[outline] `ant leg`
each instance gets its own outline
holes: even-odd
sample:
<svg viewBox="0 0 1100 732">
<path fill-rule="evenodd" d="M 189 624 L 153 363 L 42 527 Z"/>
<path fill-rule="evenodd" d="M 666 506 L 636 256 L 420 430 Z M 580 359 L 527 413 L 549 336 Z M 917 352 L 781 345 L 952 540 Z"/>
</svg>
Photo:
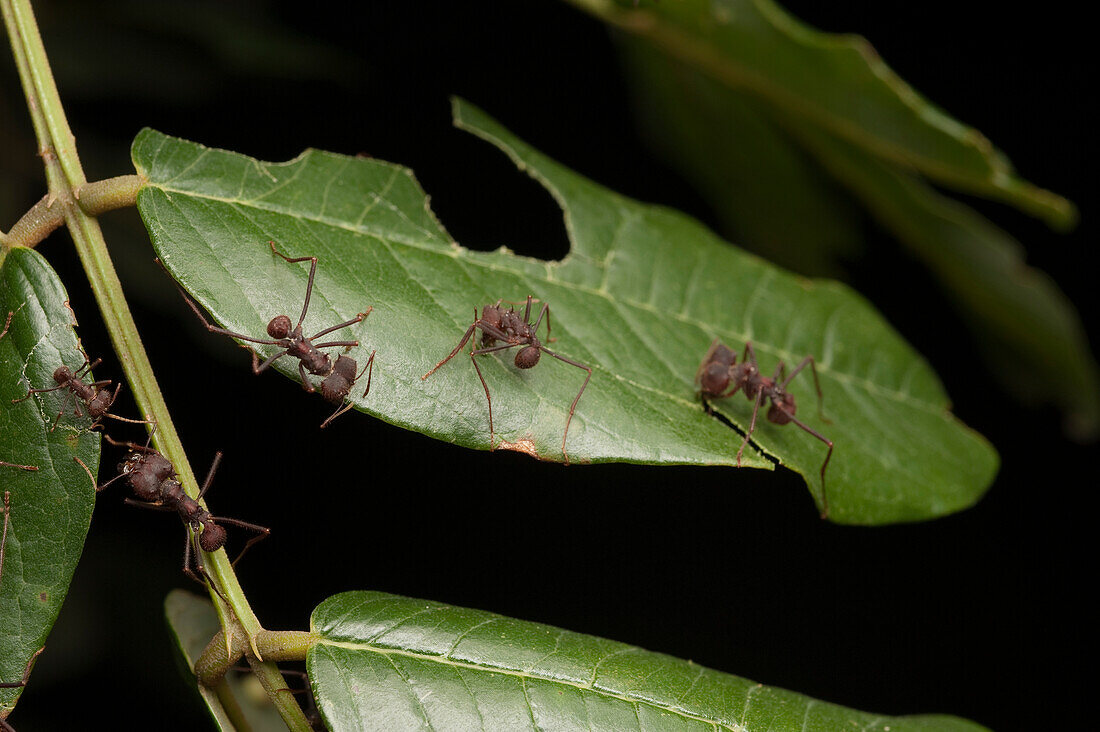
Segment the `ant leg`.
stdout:
<svg viewBox="0 0 1100 732">
<path fill-rule="evenodd" d="M 15 404 L 29 399 L 33 395 L 39 393 L 47 393 L 68 387 L 68 384 L 61 384 L 54 387 L 48 388 L 30 388 L 25 396 L 17 399 L 13 399 L 11 403 Z"/>
<path fill-rule="evenodd" d="M 332 347 L 344 347 L 349 349 L 359 345 L 359 340 L 353 341 L 336 341 L 313 344 L 315 348 Z"/>
<path fill-rule="evenodd" d="M 235 559 L 230 563 L 234 568 L 251 546 L 268 537 L 271 532 L 270 528 L 237 519 L 218 516 L 210 516 L 215 522 L 239 527 L 248 530 L 256 532 L 258 535 L 250 539 Z"/>
<path fill-rule="evenodd" d="M 3 338 L 7 333 L 9 329 L 10 324 L 13 317 L 14 311 L 9 311 L 7 315 L 5 323 L 3 328 L 0 332 L 0 338 Z"/>
<path fill-rule="evenodd" d="M 758 389 L 755 397 L 752 415 L 749 428 L 746 432 L 742 443 L 736 455 L 737 465 L 740 468 L 743 451 L 755 429 L 758 414 L 762 399 L 763 391 Z"/>
<path fill-rule="evenodd" d="M 288 354 L 289 350 L 284 350 L 266 359 L 266 360 L 259 364 L 255 351 L 252 351 L 253 362 L 252 363 L 252 370 L 256 376 L 268 368 L 279 358 Z"/>
<path fill-rule="evenodd" d="M 11 463 L 4 461 L 0 461 L 0 466 L 19 468 L 26 471 L 37 471 L 40 469 L 36 466 L 26 465 Z"/>
<path fill-rule="evenodd" d="M 189 526 L 185 527 L 186 535 L 183 570 L 186 575 L 200 584 L 207 585 L 218 595 L 225 604 L 229 606 L 229 601 L 217 586 L 206 569 L 202 559 L 202 553 L 201 548 L 198 544 L 198 533 Z M 190 566 L 191 562 L 192 544 L 194 544 L 194 560 L 195 566 L 198 570 L 198 575 Z"/>
<path fill-rule="evenodd" d="M 434 366 L 431 370 L 421 377 L 422 381 L 429 377 L 439 368 L 454 357 L 465 345 L 469 340 L 474 331 L 478 326 L 477 310 L 474 308 L 475 318 L 474 323 L 469 327 L 456 347 L 442 360 Z"/>
<path fill-rule="evenodd" d="M 366 318 L 373 311 L 373 306 L 368 306 L 367 311 L 360 313 L 358 313 L 356 317 L 344 323 L 332 326 L 321 331 L 309 337 L 308 340 L 312 341 L 321 336 L 331 332 L 360 322 Z"/>
<path fill-rule="evenodd" d="M 490 451 L 495 449 L 494 427 L 493 423 L 491 399 L 490 393 L 479 366 L 474 356 L 474 352 L 471 352 L 471 358 L 478 376 L 482 384 L 488 403 L 490 434 Z"/>
<path fill-rule="evenodd" d="M 373 370 L 373 362 L 375 357 L 376 351 L 373 349 L 366 365 L 363 367 L 365 372 L 369 367 L 368 379 L 366 387 L 362 397 L 366 397 L 370 390 Z M 362 370 L 356 377 L 356 381 L 362 376 L 363 372 Z"/>
<path fill-rule="evenodd" d="M 273 241 L 268 240 L 272 252 L 279 256 L 289 263 L 295 263 L 305 261 L 311 261 L 311 267 L 307 282 L 307 288 L 302 311 L 296 327 L 300 327 L 307 313 L 311 297 L 312 288 L 314 283 L 315 273 L 318 261 L 316 256 L 312 256 L 293 258 L 287 256 L 278 251 Z"/>
<path fill-rule="evenodd" d="M 98 367 L 102 362 L 102 358 L 97 358 L 94 362 L 90 362 L 86 353 L 84 353 L 84 362 L 73 374 L 74 377 L 81 378 L 89 373 L 93 369 Z M 94 382 L 93 385 L 101 385 L 110 383 L 110 380 L 102 382 Z"/>
<path fill-rule="evenodd" d="M 151 502 L 130 498 L 124 498 L 123 502 L 128 505 L 157 511 L 166 512 L 177 511 L 175 507 L 166 505 L 162 500 Z"/>
<path fill-rule="evenodd" d="M 548 343 L 557 340 L 551 337 L 551 322 L 548 303 L 544 304 L 536 321 L 532 328 L 532 332 L 537 334 L 537 329 L 544 314 L 546 317 L 547 325 L 546 334 Z M 528 309 L 529 311 L 530 303 L 530 297 L 529 295 Z M 525 316 L 525 322 L 528 320 Z"/>
<path fill-rule="evenodd" d="M 828 451 L 825 459 L 820 469 L 820 475 L 822 483 L 822 510 L 820 516 L 823 520 L 829 516 L 829 510 L 828 501 L 825 484 L 825 472 L 834 448 L 834 442 L 828 439 L 793 416 L 788 414 L 791 421 L 802 429 L 823 442 L 828 446 Z"/>
<path fill-rule="evenodd" d="M 82 467 L 89 477 L 93 487 L 98 492 L 102 489 L 96 484 L 96 480 L 91 471 L 88 467 L 79 457 L 73 456 L 73 460 Z M 109 482 L 103 486 L 104 488 L 110 483 Z M 122 476 L 116 476 L 116 479 Z"/>
<path fill-rule="evenodd" d="M 304 362 L 300 361 L 298 367 L 302 382 L 303 389 L 310 393 L 314 393 L 315 389 L 308 377 Z"/>
<path fill-rule="evenodd" d="M 569 465 L 569 459 L 566 449 L 566 441 L 569 428 L 577 404 L 592 375 L 592 371 L 591 367 L 584 365 L 553 352 L 543 347 L 541 350 L 554 357 L 564 362 L 586 370 L 587 374 L 585 380 L 572 403 L 568 415 L 563 435 L 562 448 L 565 464 Z"/>
<path fill-rule="evenodd" d="M 36 661 L 39 655 L 45 651 L 44 645 L 34 653 L 28 661 L 26 665 L 20 682 L 14 682 L 0 683 L 0 688 L 21 688 L 26 686 Z M 0 722 L 4 721 L 2 718 Z M 9 725 L 8 729 L 11 729 Z"/>
<path fill-rule="evenodd" d="M 209 332 L 221 334 L 240 339 L 245 341 L 267 345 L 280 345 L 280 341 L 268 339 L 259 339 L 215 326 L 209 322 L 201 312 L 197 306 L 175 280 L 159 258 L 155 258 L 155 260 L 172 280 L 183 299 L 202 324 Z"/>
<path fill-rule="evenodd" d="M 0 534 L 0 578 L 2 578 L 4 554 L 8 529 L 10 513 L 10 491 L 5 491 L 3 495 L 3 505 L 2 510 L 4 518 L 3 523 L 2 534 Z"/>
<path fill-rule="evenodd" d="M 780 386 L 785 389 L 788 383 L 809 363 L 813 375 L 818 399 L 818 414 L 820 419 L 827 423 L 832 423 L 823 415 L 823 399 L 818 374 L 816 370 L 815 360 L 813 356 L 806 356 L 782 383 Z"/>
<path fill-rule="evenodd" d="M 220 464 L 223 455 L 222 451 L 218 451 L 215 456 L 204 482 L 196 499 L 197 500 L 201 500 L 209 488 L 212 482 L 215 473 Z"/>
</svg>

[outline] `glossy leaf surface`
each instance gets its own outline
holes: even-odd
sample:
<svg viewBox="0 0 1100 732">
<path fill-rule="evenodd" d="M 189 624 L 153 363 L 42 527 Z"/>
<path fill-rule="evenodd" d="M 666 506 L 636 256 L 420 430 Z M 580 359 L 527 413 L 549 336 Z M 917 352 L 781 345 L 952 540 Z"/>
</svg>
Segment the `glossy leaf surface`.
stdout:
<svg viewBox="0 0 1100 732">
<path fill-rule="evenodd" d="M 472 320 L 473 309 L 503 298 L 520 302 L 528 293 L 552 307 L 554 350 L 595 370 L 570 428 L 567 448 L 573 462 L 733 464 L 742 437 L 700 409 L 693 378 L 711 340 L 718 336 L 735 348 L 751 338 L 766 374 L 782 359 L 791 367 L 809 353 L 817 357 L 828 423 L 817 417 L 809 372 L 791 385 L 802 406 L 799 417 L 837 442 L 827 479 L 832 519 L 853 524 L 926 519 L 970 505 L 982 494 L 996 472 L 997 456 L 984 440 L 953 418 L 941 386 L 927 365 L 859 296 L 837 283 L 798 278 L 726 244 L 687 216 L 616 195 L 551 161 L 468 103 L 455 102 L 456 124 L 495 144 L 545 187 L 563 207 L 573 249 L 562 262 L 546 262 L 517 256 L 505 249 L 482 254 L 459 247 L 429 212 L 426 197 L 407 168 L 311 150 L 287 164 L 270 164 L 144 130 L 134 143 L 134 164 L 149 181 L 138 202 L 158 253 L 172 272 L 223 327 L 260 339 L 274 314 L 300 312 L 309 263 L 289 264 L 270 253 L 268 239 L 290 256 L 317 255 L 319 262 L 306 333 L 347 320 L 370 305 L 375 309 L 366 322 L 339 332 L 362 343 L 349 354 L 363 364 L 370 348 L 378 350 L 370 396 L 353 391 L 355 406 L 402 426 L 469 447 L 490 446 L 485 395 L 467 356 L 460 354 L 426 381 L 420 377 L 453 348 Z M 561 440 L 569 405 L 583 381 L 583 371 L 545 356 L 536 369 L 521 372 L 511 364 L 512 352 L 478 357 L 493 399 L 497 439 L 541 459 L 562 460 Z M 753 441 L 806 478 L 819 503 L 824 445 L 791 425 L 781 428 L 761 420 Z M 716 404 L 720 412 L 741 427 L 748 425 L 752 405 L 739 396 Z M 275 365 L 293 378 L 297 366 L 285 357 Z M 749 450 L 744 464 L 769 465 Z M 278 349 L 262 346 L 264 358 Z"/>
<path fill-rule="evenodd" d="M 918 730 L 977 731 L 983 727 L 951 716 L 892 717 L 856 711 L 713 670 L 694 663 L 617 642 L 485 612 L 374 592 L 347 592 L 328 599 L 314 611 L 310 627 L 319 638 L 307 655 L 307 668 L 318 705 L 331 731 L 378 729 L 484 730 L 768 730 L 772 732 L 852 729 L 903 732 Z"/>
<path fill-rule="evenodd" d="M 17 404 L 11 402 L 26 395 L 28 388 L 53 386 L 52 372 L 63 363 L 75 371 L 83 362 L 66 293 L 56 274 L 42 256 L 29 248 L 2 250 L 0 265 L 0 331 L 10 311 L 12 316 L 7 333 L 0 340 L 0 461 L 38 467 L 36 472 L 0 465 L 0 495 L 10 492 L 10 512 L 0 584 L 0 682 L 18 683 L 29 658 L 43 646 L 63 603 L 89 527 L 95 494 L 91 478 L 72 458 L 80 458 L 94 474 L 99 467 L 100 433 L 88 431 L 90 419 L 71 415 L 71 409 L 51 432 L 56 416 L 66 402 L 61 392 L 37 395 Z M 22 689 L 0 689 L 0 716 L 8 716 Z"/>
</svg>

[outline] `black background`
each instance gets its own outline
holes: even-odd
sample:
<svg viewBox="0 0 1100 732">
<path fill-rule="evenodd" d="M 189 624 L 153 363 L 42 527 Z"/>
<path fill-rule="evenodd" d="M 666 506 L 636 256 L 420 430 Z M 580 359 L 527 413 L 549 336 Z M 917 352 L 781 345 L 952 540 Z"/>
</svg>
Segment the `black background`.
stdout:
<svg viewBox="0 0 1100 732">
<path fill-rule="evenodd" d="M 950 712 L 999 729 L 1074 728 L 1083 717 L 1085 685 L 1075 666 L 1092 634 L 1080 588 L 1096 573 L 1089 533 L 1094 482 L 1080 476 L 1096 446 L 1068 443 L 1053 409 L 1022 407 L 991 383 L 970 340 L 925 273 L 869 222 L 867 257 L 850 264 L 853 282 L 928 359 L 946 384 L 960 418 L 992 440 L 1004 462 L 993 488 L 976 508 L 932 523 L 868 529 L 821 523 L 801 479 L 791 473 L 612 465 L 564 468 L 515 455 L 466 451 L 353 413 L 319 434 L 328 406 L 272 373 L 253 378 L 239 349 L 201 330 L 156 268 L 135 211 L 105 215 L 105 232 L 168 403 L 199 474 L 218 448 L 227 456 L 210 496 L 216 512 L 269 525 L 274 534 L 238 568 L 252 605 L 268 628 L 305 629 L 312 606 L 338 590 L 375 589 L 479 608 L 628 642 L 844 705 L 883 713 Z M 558 258 L 568 249 L 560 213 L 548 195 L 492 148 L 450 127 L 448 94 L 469 98 L 548 155 L 625 195 L 682 209 L 711 224 L 716 218 L 687 184 L 649 154 L 638 137 L 614 49 L 603 25 L 558 1 L 470 3 L 313 3 L 138 4 L 36 3 L 42 32 L 90 180 L 129 172 L 128 143 L 142 126 L 270 160 L 287 160 L 305 147 L 371 155 L 413 167 L 443 224 L 465 246 Z M 956 2 L 822 4 L 801 0 L 784 4 L 797 16 L 825 30 L 863 33 L 903 78 L 1007 152 L 1025 178 L 1065 195 L 1082 207 L 1082 225 L 1065 237 L 1001 205 L 973 203 L 1025 242 L 1030 263 L 1052 274 L 1078 306 L 1096 343 L 1094 270 L 1081 264 L 1095 240 L 1095 114 L 1086 109 L 1088 32 L 1061 1 L 1020 16 Z M 116 493 L 102 495 L 70 596 L 12 722 L 22 731 L 65 729 L 93 720 L 137 728 L 202 729 L 210 724 L 174 668 L 160 603 L 173 586 L 199 590 L 178 572 L 183 532 L 172 517 L 125 507 Z M 0 132 L 5 228 L 43 193 L 45 185 L 12 63 L 0 64 Z M 119 373 L 71 245 L 61 231 L 39 247 L 67 283 L 88 352 L 107 357 L 100 379 Z"/>
</svg>

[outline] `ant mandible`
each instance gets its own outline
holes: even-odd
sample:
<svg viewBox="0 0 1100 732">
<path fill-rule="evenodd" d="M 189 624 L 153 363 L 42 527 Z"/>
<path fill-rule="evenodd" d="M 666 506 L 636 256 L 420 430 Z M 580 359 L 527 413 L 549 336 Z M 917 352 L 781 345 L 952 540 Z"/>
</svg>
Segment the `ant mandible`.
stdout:
<svg viewBox="0 0 1100 732">
<path fill-rule="evenodd" d="M 227 533 L 222 524 L 233 525 L 259 534 L 250 539 L 232 564 L 236 564 L 250 547 L 270 535 L 270 528 L 232 518 L 213 515 L 199 503 L 209 488 L 222 457 L 222 452 L 217 453 L 196 499 L 187 495 L 178 479 L 173 464 L 162 454 L 147 446 L 118 442 L 105 435 L 112 444 L 129 447 L 130 451 L 122 462 L 118 464 L 119 475 L 96 488 L 97 492 L 105 489 L 116 480 L 124 478 L 138 500 L 124 499 L 127 504 L 162 511 L 176 511 L 189 530 L 186 538 L 183 565 L 183 572 L 202 585 L 204 579 L 225 600 L 203 564 L 202 552 L 214 552 L 226 545 Z M 194 552 L 194 561 L 198 574 L 191 569 L 192 548 Z"/>
<path fill-rule="evenodd" d="M 809 364 L 813 373 L 818 400 L 819 416 L 826 421 L 821 411 L 822 394 L 813 356 L 806 356 L 787 376 L 784 363 L 780 361 L 773 376 L 769 378 L 761 375 L 751 342 L 746 341 L 741 363 L 737 363 L 737 354 L 715 338 L 696 374 L 696 380 L 700 385 L 700 395 L 707 412 L 712 412 L 707 398 L 725 398 L 742 390 L 746 398 L 754 402 L 750 424 L 737 453 L 737 463 L 740 467 L 743 451 L 756 427 L 757 416 L 762 402 L 767 398 L 771 403 L 765 418 L 778 425 L 792 423 L 828 445 L 828 451 L 820 469 L 822 485 L 822 519 L 827 518 L 829 511 L 825 482 L 825 472 L 833 451 L 834 443 L 795 417 L 797 408 L 794 396 L 785 389 L 793 378 Z"/>
<path fill-rule="evenodd" d="M 528 295 L 522 320 L 513 307 L 507 310 L 500 306 L 503 300 L 498 300 L 496 304 L 483 306 L 480 318 L 474 307 L 474 320 L 456 347 L 420 379 L 425 380 L 457 354 L 469 340 L 476 328 L 481 330 L 481 348 L 472 348 L 470 355 L 488 401 L 490 433 L 490 449 L 494 449 L 494 431 L 490 393 L 476 360 L 475 356 L 523 346 L 515 355 L 514 362 L 517 368 L 528 369 L 538 364 L 542 352 L 566 363 L 585 370 L 587 375 L 569 410 L 562 441 L 562 450 L 565 464 L 569 464 L 566 442 L 569 428 L 577 404 L 592 375 L 590 367 L 553 352 L 542 345 L 537 336 L 537 329 L 545 315 L 547 322 L 547 337 L 550 341 L 550 329 L 549 304 L 544 304 L 534 324 L 530 323 L 532 296 Z M 497 341 L 502 341 L 504 345 L 495 345 Z"/>
<path fill-rule="evenodd" d="M 308 312 L 317 266 L 317 256 L 291 258 L 279 252 L 273 241 L 268 241 L 271 251 L 289 263 L 311 261 L 304 302 L 298 322 L 292 329 L 289 316 L 282 314 L 271 319 L 266 328 L 271 339 L 260 339 L 215 326 L 206 319 L 197 306 L 177 284 L 182 297 L 209 332 L 217 333 L 253 343 L 278 346 L 281 350 L 260 363 L 256 353 L 252 350 L 252 368 L 254 375 L 263 372 L 282 356 L 291 355 L 299 360 L 299 371 L 304 389 L 312 394 L 315 390 L 306 373 L 324 377 L 321 383 L 322 396 L 331 403 L 338 404 L 349 394 L 352 385 L 362 373 L 356 376 L 357 361 L 344 355 L 339 356 L 334 364 L 330 356 L 318 349 L 329 347 L 341 347 L 350 348 L 359 345 L 359 341 L 331 341 L 314 344 L 315 339 L 337 330 L 359 323 L 373 311 L 372 305 L 348 321 L 326 328 L 308 337 L 303 336 L 302 325 Z M 349 405 L 338 410 L 321 424 L 322 428 L 351 407 Z M 365 369 L 373 365 L 373 352 Z M 364 398 L 369 391 L 369 378 Z M 157 263 L 165 267 L 158 258 Z"/>
<path fill-rule="evenodd" d="M 2 511 L 3 515 L 3 527 L 0 533 L 0 580 L 2 582 L 5 551 L 10 512 L 10 491 L 4 491 Z M 34 664 L 38 657 L 45 649 L 41 647 L 29 658 L 19 682 L 0 682 L 0 688 L 8 689 L 13 688 L 22 688 L 27 686 Z M 15 732 L 13 727 L 4 719 L 0 717 L 0 730 L 7 732 Z M 1 338 L 4 333 L 0 333 Z"/>
</svg>

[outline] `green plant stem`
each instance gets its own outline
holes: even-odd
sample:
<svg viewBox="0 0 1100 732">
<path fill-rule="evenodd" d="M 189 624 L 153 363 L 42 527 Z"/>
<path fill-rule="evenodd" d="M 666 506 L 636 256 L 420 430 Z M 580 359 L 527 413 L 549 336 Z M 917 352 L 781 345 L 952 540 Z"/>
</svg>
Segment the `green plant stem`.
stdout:
<svg viewBox="0 0 1100 732">
<path fill-rule="evenodd" d="M 227 644 L 223 630 L 212 639 L 194 664 L 195 673 L 205 686 L 212 687 L 218 683 L 222 677 L 246 655 L 249 649 L 246 640 L 240 635 L 233 632 Z M 273 631 L 263 630 L 255 638 L 255 644 L 266 660 L 277 662 L 304 661 L 309 648 L 319 639 L 313 633 L 302 631 Z"/>
<path fill-rule="evenodd" d="M 138 192 L 145 180 L 139 175 L 127 175 L 85 184 L 75 189 L 74 198 L 77 205 L 87 214 L 94 217 L 111 210 L 135 205 Z M 33 247 L 66 222 L 65 212 L 58 199 L 52 192 L 41 199 L 17 221 L 8 234 L 2 236 L 3 243 L 8 246 Z"/>
<path fill-rule="evenodd" d="M 154 441 L 158 450 L 171 461 L 189 495 L 197 496 L 197 483 L 155 378 L 109 255 L 97 220 L 84 211 L 77 202 L 76 193 L 86 182 L 75 146 L 75 140 L 68 125 L 29 0 L 0 0 L 5 22 L 45 167 L 50 197 L 59 209 L 69 230 L 99 306 L 114 347 L 140 409 L 147 419 L 154 419 L 157 424 Z M 224 549 L 207 555 L 205 562 L 248 638 L 253 639 L 263 628 L 248 604 Z M 294 730 L 309 730 L 309 724 L 300 707 L 286 689 L 286 684 L 274 662 L 259 662 L 252 667 L 288 726 Z M 210 591 L 225 627 L 228 623 L 216 594 Z"/>
</svg>

